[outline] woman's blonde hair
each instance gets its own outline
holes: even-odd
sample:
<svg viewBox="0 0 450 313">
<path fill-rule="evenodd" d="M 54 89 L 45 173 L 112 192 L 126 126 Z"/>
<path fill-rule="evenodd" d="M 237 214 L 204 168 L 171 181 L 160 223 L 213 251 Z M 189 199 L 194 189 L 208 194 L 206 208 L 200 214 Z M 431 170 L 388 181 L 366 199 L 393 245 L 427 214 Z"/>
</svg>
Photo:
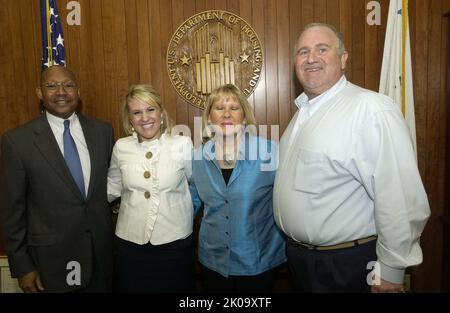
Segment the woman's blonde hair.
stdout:
<svg viewBox="0 0 450 313">
<path fill-rule="evenodd" d="M 248 129 L 252 132 L 256 127 L 256 123 L 253 111 L 246 97 L 241 90 L 232 84 L 227 84 L 218 87 L 212 91 L 207 99 L 205 108 L 202 117 L 202 125 L 203 143 L 215 137 L 207 129 L 209 124 L 208 122 L 213 104 L 222 99 L 230 97 L 237 101 L 241 106 L 244 112 L 244 122 L 246 127 L 251 125 L 255 126 Z"/>
<path fill-rule="evenodd" d="M 129 101 L 133 99 L 139 100 L 146 103 L 152 107 L 159 109 L 162 113 L 162 117 L 161 134 L 167 131 L 168 134 L 171 134 L 173 124 L 169 116 L 162 103 L 161 98 L 159 94 L 152 86 L 143 84 L 131 86 L 123 102 L 122 107 L 122 114 L 123 132 L 126 137 L 133 134 L 133 128 L 129 119 Z"/>
</svg>

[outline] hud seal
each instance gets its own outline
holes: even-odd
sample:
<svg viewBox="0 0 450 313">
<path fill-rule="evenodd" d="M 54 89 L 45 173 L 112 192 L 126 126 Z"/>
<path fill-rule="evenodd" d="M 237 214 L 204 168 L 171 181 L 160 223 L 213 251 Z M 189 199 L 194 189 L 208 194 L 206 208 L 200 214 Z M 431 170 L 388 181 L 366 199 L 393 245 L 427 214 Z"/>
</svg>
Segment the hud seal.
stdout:
<svg viewBox="0 0 450 313">
<path fill-rule="evenodd" d="M 188 102 L 195 106 L 203 109 L 208 95 L 218 86 L 230 83 L 235 84 L 248 97 L 253 93 L 260 79 L 263 66 L 263 53 L 260 41 L 252 27 L 245 20 L 234 14 L 226 11 L 212 10 L 199 13 L 191 17 L 181 24 L 173 35 L 168 45 L 167 58 L 167 70 L 171 82 L 180 96 Z"/>
</svg>

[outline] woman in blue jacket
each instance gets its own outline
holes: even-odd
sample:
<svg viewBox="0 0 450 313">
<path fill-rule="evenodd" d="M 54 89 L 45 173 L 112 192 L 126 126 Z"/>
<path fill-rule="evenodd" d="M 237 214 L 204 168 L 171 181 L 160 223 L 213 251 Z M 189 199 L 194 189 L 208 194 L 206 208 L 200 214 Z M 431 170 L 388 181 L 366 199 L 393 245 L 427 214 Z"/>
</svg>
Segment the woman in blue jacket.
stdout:
<svg viewBox="0 0 450 313">
<path fill-rule="evenodd" d="M 191 192 L 196 214 L 203 206 L 203 214 L 199 234 L 199 245 L 198 254 L 202 269 L 203 292 L 271 292 L 274 283 L 277 267 L 286 261 L 284 240 L 275 223 L 272 210 L 272 192 L 277 164 L 277 147 L 274 143 L 256 135 L 255 120 L 250 106 L 245 96 L 236 86 L 229 84 L 215 89 L 208 98 L 203 117 L 204 144 L 194 152 Z"/>
</svg>

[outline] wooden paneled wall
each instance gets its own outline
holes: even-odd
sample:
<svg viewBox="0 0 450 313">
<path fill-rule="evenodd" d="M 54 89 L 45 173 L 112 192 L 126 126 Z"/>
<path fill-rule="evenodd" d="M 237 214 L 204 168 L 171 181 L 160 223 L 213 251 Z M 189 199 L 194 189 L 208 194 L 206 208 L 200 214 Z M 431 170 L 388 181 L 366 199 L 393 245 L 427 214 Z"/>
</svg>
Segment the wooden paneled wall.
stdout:
<svg viewBox="0 0 450 313">
<path fill-rule="evenodd" d="M 258 124 L 279 125 L 281 134 L 295 111 L 293 100 L 301 91 L 293 72 L 293 48 L 299 32 L 304 25 L 311 22 L 328 22 L 338 27 L 344 34 L 350 56 L 347 76 L 352 82 L 374 90 L 378 89 L 388 5 L 388 0 L 380 0 L 382 20 L 381 26 L 369 26 L 366 22 L 368 0 L 111 0 L 79 0 L 81 7 L 81 26 L 69 26 L 63 22 L 67 63 L 79 78 L 83 103 L 83 113 L 111 122 L 116 130 L 116 136 L 120 135 L 119 107 L 128 87 L 136 83 L 150 83 L 159 90 L 171 116 L 178 124 L 189 125 L 193 132 L 193 118 L 202 112 L 179 98 L 168 78 L 165 61 L 167 46 L 173 33 L 182 22 L 198 12 L 217 9 L 230 11 L 242 17 L 256 30 L 264 48 L 265 61 L 261 81 L 250 99 Z M 410 13 L 415 92 L 419 167 L 426 187 L 433 212 L 422 239 L 424 264 L 413 270 L 412 288 L 417 291 L 439 291 L 441 287 L 442 259 L 442 227 L 439 217 L 443 213 L 445 186 L 445 154 L 446 106 L 445 97 L 446 57 L 448 25 L 441 15 L 450 10 L 450 0 L 410 0 Z M 0 0 L 0 134 L 39 115 L 39 103 L 35 95 L 41 60 L 39 0 Z M 66 8 L 68 0 L 58 0 L 59 11 L 64 22 L 68 12 Z"/>
</svg>

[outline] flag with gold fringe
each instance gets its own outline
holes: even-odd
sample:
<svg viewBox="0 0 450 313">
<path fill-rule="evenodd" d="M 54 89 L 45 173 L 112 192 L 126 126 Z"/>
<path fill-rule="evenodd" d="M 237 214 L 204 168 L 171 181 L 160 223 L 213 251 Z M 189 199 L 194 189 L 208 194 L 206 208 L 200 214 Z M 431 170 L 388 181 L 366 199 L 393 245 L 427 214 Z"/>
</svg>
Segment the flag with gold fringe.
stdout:
<svg viewBox="0 0 450 313">
<path fill-rule="evenodd" d="M 411 56 L 408 15 L 408 0 L 390 0 L 385 42 L 382 65 L 379 91 L 384 94 L 390 96 L 400 108 L 408 125 L 416 154 L 417 154 L 416 143 L 416 130 L 415 125 L 414 102 Z"/>
<path fill-rule="evenodd" d="M 41 23 L 42 43 L 43 54 L 42 63 L 42 70 L 53 65 L 66 65 L 65 56 L 64 40 L 63 35 L 61 20 L 58 12 L 56 0 L 41 0 L 40 3 Z"/>
</svg>

